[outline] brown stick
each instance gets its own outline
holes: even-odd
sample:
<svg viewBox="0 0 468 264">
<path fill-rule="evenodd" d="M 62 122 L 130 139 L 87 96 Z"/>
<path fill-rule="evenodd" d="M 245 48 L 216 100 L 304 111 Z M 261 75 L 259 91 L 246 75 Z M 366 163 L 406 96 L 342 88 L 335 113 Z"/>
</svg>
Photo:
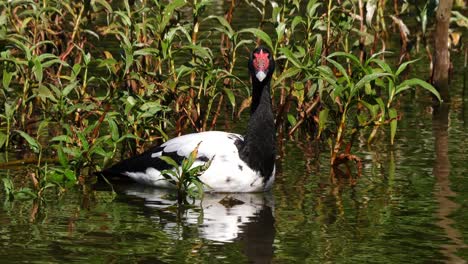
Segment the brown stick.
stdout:
<svg viewBox="0 0 468 264">
<path fill-rule="evenodd" d="M 434 63 L 433 73 L 432 76 L 433 84 L 438 90 L 443 100 L 446 102 L 450 101 L 449 86 L 448 88 L 449 80 L 450 56 L 448 48 L 449 32 L 448 33 L 453 0 L 447 0 L 445 1 L 440 1 L 436 14 L 436 23 L 434 49 L 434 57 L 433 55 Z"/>
</svg>

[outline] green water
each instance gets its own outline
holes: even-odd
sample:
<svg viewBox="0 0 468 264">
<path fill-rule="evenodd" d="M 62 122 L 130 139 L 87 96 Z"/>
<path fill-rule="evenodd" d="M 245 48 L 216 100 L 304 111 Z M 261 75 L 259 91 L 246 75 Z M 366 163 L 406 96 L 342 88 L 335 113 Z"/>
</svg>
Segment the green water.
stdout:
<svg viewBox="0 0 468 264">
<path fill-rule="evenodd" d="M 468 257 L 468 210 L 467 157 L 466 124 L 463 120 L 467 101 L 455 98 L 448 113 L 429 113 L 428 102 L 417 96 L 404 99 L 404 116 L 400 124 L 396 145 L 390 146 L 383 140 L 368 148 L 363 146 L 359 154 L 363 159 L 363 172 L 360 178 L 334 181 L 330 177 L 326 155 L 322 154 L 316 159 L 317 151 L 313 142 L 287 141 L 282 149 L 284 156 L 278 160 L 278 174 L 273 192 L 266 194 L 209 194 L 193 207 L 183 209 L 173 206 L 176 201 L 163 191 L 139 186 L 116 186 L 117 196 L 112 198 L 111 192 L 102 186 L 95 188 L 68 191 L 59 199 L 51 199 L 40 203 L 36 201 L 9 201 L 0 194 L 0 259 L 2 263 L 30 262 L 35 263 L 65 262 L 106 263 L 244 263 L 248 262 L 265 263 L 464 263 Z M 229 195 L 235 203 L 225 204 L 219 202 Z M 16 171 L 2 171 L 10 174 Z"/>
</svg>

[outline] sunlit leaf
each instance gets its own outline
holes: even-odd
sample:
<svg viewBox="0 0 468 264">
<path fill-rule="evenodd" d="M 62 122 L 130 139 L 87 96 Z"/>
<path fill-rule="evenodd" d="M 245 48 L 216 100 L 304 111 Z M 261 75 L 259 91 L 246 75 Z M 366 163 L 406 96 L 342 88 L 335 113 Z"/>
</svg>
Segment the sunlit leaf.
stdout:
<svg viewBox="0 0 468 264">
<path fill-rule="evenodd" d="M 400 93 L 412 87 L 416 86 L 420 86 L 431 93 L 438 98 L 439 101 L 443 101 L 442 100 L 438 91 L 430 84 L 420 79 L 414 78 L 412 78 L 404 81 L 396 87 L 396 90 L 395 95 Z"/>
<path fill-rule="evenodd" d="M 160 156 L 162 157 L 158 157 L 161 159 L 166 162 L 166 163 L 174 168 L 178 168 L 179 166 L 175 160 L 168 156 Z"/>
<path fill-rule="evenodd" d="M 255 28 L 244 28 L 246 29 L 242 29 L 237 32 L 238 34 L 245 33 L 251 33 L 255 36 L 260 39 L 267 45 L 269 49 L 273 51 L 274 50 L 273 46 L 272 41 L 269 35 L 262 30 Z"/>
</svg>

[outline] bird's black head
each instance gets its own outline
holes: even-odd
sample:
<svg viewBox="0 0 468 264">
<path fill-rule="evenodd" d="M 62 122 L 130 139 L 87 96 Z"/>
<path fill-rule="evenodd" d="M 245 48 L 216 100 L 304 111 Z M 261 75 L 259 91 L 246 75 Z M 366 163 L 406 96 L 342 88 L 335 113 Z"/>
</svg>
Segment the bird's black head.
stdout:
<svg viewBox="0 0 468 264">
<path fill-rule="evenodd" d="M 275 67 L 275 63 L 272 55 L 269 49 L 263 46 L 258 46 L 252 53 L 248 62 L 248 66 L 253 82 L 265 83 L 270 81 L 272 75 Z"/>
</svg>

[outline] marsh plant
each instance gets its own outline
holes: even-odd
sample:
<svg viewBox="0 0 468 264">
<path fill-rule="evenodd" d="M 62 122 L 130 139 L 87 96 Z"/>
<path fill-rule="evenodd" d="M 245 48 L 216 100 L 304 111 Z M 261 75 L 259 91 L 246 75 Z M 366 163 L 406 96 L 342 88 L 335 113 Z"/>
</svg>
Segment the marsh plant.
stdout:
<svg viewBox="0 0 468 264">
<path fill-rule="evenodd" d="M 161 159 L 165 161 L 169 165 L 174 168 L 162 171 L 163 178 L 174 186 L 177 192 L 177 199 L 179 204 L 189 202 L 188 199 L 191 199 L 193 203 L 197 199 L 201 199 L 204 193 L 204 189 L 209 187 L 201 181 L 200 177 L 202 173 L 208 169 L 211 164 L 211 160 L 204 162 L 201 164 L 196 163 L 199 145 L 199 143 L 188 157 L 183 159 L 180 165 L 173 159 L 169 156 L 162 156 Z"/>
<path fill-rule="evenodd" d="M 140 152 L 150 144 L 159 144 L 175 134 L 215 129 L 220 118 L 229 119 L 248 106 L 250 95 L 248 80 L 242 77 L 245 70 L 243 63 L 248 50 L 260 42 L 271 49 L 278 64 L 272 85 L 277 128 L 280 135 L 291 138 L 304 137 L 329 143 L 332 164 L 336 165 L 352 155 L 354 138 L 359 133 L 367 133 L 369 143 L 376 139 L 377 131 L 387 123 L 390 128 L 390 142 L 394 140 L 399 116 L 396 102 L 401 93 L 411 87 L 421 87 L 438 96 L 430 84 L 415 78 L 404 79 L 412 61 L 404 61 L 393 67 L 386 58 L 386 30 L 391 19 L 383 15 L 384 7 L 380 0 L 375 6 L 374 12 L 364 20 L 362 1 L 285 1 L 281 3 L 262 1 L 231 1 L 223 17 L 212 13 L 210 6 L 217 2 L 201 0 L 193 1 L 123 1 L 110 3 L 106 1 L 34 1 L 13 0 L 0 2 L 0 70 L 1 74 L 0 121 L 0 149 L 8 153 L 20 148 L 35 155 L 26 162 L 33 165 L 37 178 L 62 186 L 66 182 L 88 182 L 91 172 L 105 168 L 113 159 L 122 158 Z M 247 5 L 259 15 L 259 25 L 233 25 L 239 5 Z M 186 175 L 197 175 L 196 170 Z"/>
</svg>

